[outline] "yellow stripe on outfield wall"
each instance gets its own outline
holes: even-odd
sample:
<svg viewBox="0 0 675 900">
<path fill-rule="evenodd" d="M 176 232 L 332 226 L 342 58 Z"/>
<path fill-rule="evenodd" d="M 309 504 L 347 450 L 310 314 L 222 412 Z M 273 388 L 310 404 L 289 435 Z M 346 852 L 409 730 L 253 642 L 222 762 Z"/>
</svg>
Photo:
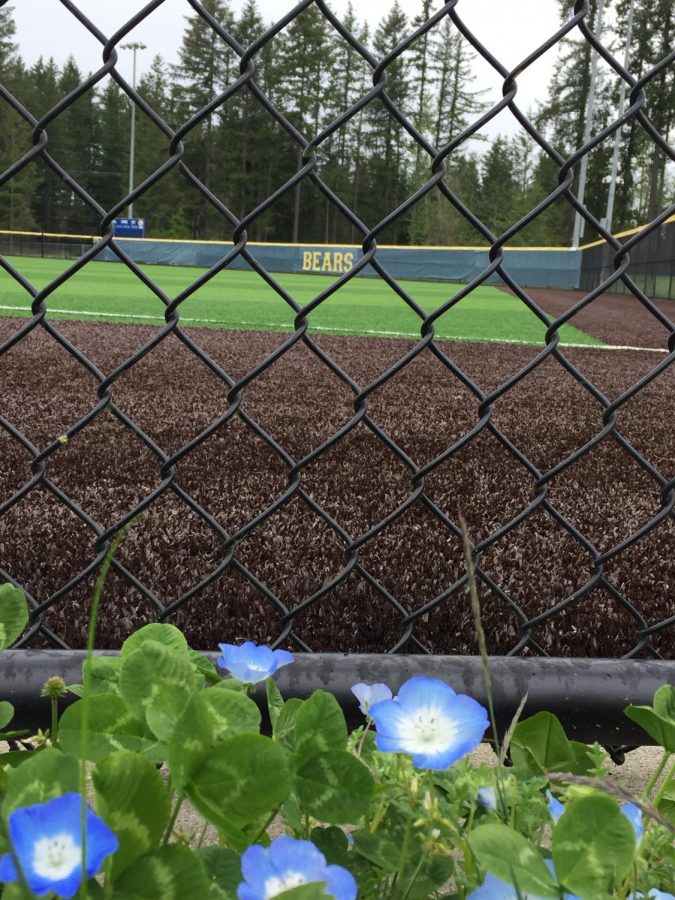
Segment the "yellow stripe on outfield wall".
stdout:
<svg viewBox="0 0 675 900">
<path fill-rule="evenodd" d="M 460 250 L 487 251 L 491 245 L 391 245 L 378 244 L 378 249 L 455 251 Z M 6 230 L 0 229 L 0 235 L 8 235 L 89 240 L 95 241 L 102 236 L 91 234 L 85 235 L 35 231 Z M 361 244 L 342 244 L 319 242 L 306 242 L 302 243 L 249 241 L 246 246 L 311 247 L 331 247 L 355 249 L 363 249 Z M 217 245 L 230 244 L 228 240 L 211 240 L 156 238 L 139 238 L 123 237 L 122 240 L 142 242 Z M 571 251 L 572 248 L 565 246 L 506 246 L 504 250 L 530 252 L 561 251 Z M 647 225 L 642 225 L 614 234 L 615 238 L 628 237 L 641 231 Z M 602 239 L 578 246 L 580 251 L 607 243 Z M 664 221 L 663 225 L 675 223 L 675 214 Z"/>
</svg>

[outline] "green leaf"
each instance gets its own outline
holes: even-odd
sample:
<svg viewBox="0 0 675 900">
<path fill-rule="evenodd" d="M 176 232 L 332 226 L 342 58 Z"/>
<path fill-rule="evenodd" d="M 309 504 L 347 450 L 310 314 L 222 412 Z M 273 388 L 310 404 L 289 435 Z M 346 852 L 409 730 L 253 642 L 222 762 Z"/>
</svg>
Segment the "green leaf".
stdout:
<svg viewBox="0 0 675 900">
<path fill-rule="evenodd" d="M 651 707 L 643 706 L 629 706 L 624 711 L 625 715 L 640 726 L 660 745 L 669 752 L 675 752 L 675 722 L 662 716 Z"/>
<path fill-rule="evenodd" d="M 182 844 L 171 844 L 143 856 L 124 871 L 114 885 L 113 900 L 194 900 L 204 900 L 209 891 L 209 882 L 203 865 L 198 855 Z"/>
<path fill-rule="evenodd" d="M 333 825 L 355 823 L 367 812 L 374 788 L 374 782 L 366 766 L 353 756 L 345 751 L 329 751 L 312 757 L 299 770 L 296 777 L 295 788 L 301 808 L 316 819 Z"/>
<path fill-rule="evenodd" d="M 656 712 L 663 718 L 675 724 L 675 688 L 667 684 L 660 687 L 655 693 L 653 700 L 653 705 Z"/>
<path fill-rule="evenodd" d="M 4 701 L 0 701 L 0 729 L 5 728 L 11 721 L 14 715 L 14 708 L 11 703 Z"/>
<path fill-rule="evenodd" d="M 206 703 L 213 716 L 216 740 L 220 740 L 233 737 L 239 734 L 251 733 L 258 734 L 260 730 L 261 715 L 257 704 L 244 693 L 235 692 L 217 685 L 203 692 Z"/>
<path fill-rule="evenodd" d="M 23 592 L 8 583 L 0 585 L 0 652 L 12 644 L 21 636 L 27 625 L 29 616 L 28 605 Z"/>
<path fill-rule="evenodd" d="M 607 795 L 598 792 L 568 801 L 565 811 L 554 828 L 552 838 L 553 859 L 558 879 L 567 891 L 586 897 L 604 893 L 611 893 L 613 886 L 622 880 L 630 871 L 636 848 L 635 832 L 629 820 L 621 811 L 616 801 Z"/>
<path fill-rule="evenodd" d="M 269 717 L 273 730 L 275 729 L 284 705 L 284 700 L 276 684 L 272 678 L 268 678 L 265 683 Z"/>
<path fill-rule="evenodd" d="M 295 721 L 295 752 L 299 761 L 303 762 L 319 753 L 331 750 L 341 751 L 346 749 L 348 733 L 344 715 L 338 702 L 332 694 L 318 689 L 305 701 L 297 713 Z"/>
<path fill-rule="evenodd" d="M 189 650 L 187 641 L 182 632 L 174 626 L 166 623 L 151 623 L 142 627 L 128 637 L 124 642 L 121 649 L 121 655 L 123 659 L 131 655 L 141 647 L 150 642 L 160 643 L 166 647 L 177 651 L 181 654 L 188 655 Z"/>
<path fill-rule="evenodd" d="M 574 755 L 564 731 L 558 719 L 548 712 L 540 712 L 518 724 L 514 731 L 511 743 L 511 753 L 514 764 L 544 772 L 553 771 L 570 771 L 575 762 Z"/>
<path fill-rule="evenodd" d="M 657 805 L 658 810 L 671 824 L 675 825 L 675 773 L 669 777 L 667 784 L 661 788 L 661 796 Z"/>
<path fill-rule="evenodd" d="M 355 831 L 353 835 L 355 851 L 366 859 L 380 868 L 386 873 L 393 873 L 398 869 L 401 853 L 401 848 L 397 846 L 390 836 L 382 832 L 375 832 Z"/>
<path fill-rule="evenodd" d="M 97 802 L 97 811 L 116 834 L 121 845 L 112 860 L 112 873 L 114 879 L 136 859 L 159 845 L 169 819 L 170 803 L 166 784 L 153 763 L 136 753 L 121 751 L 109 755 L 97 765 L 93 772 L 92 779 Z"/>
<path fill-rule="evenodd" d="M 215 667 L 205 655 L 196 650 L 188 649 L 188 655 L 190 660 L 194 667 L 204 678 L 207 684 L 218 685 L 222 680 Z"/>
<path fill-rule="evenodd" d="M 326 890 L 327 882 L 313 882 L 296 887 L 282 892 L 275 895 L 276 900 L 326 900 L 327 897 L 333 895 L 327 895 Z"/>
<path fill-rule="evenodd" d="M 289 750 L 293 750 L 295 745 L 295 727 L 297 715 L 305 702 L 297 698 L 289 698 L 284 704 L 274 729 L 274 740 L 281 744 Z"/>
<path fill-rule="evenodd" d="M 67 793 L 78 791 L 78 765 L 75 757 L 51 748 L 47 748 L 24 760 L 21 765 L 8 771 L 7 789 L 2 806 L 5 817 L 18 808 L 44 802 Z"/>
<path fill-rule="evenodd" d="M 434 896 L 436 891 L 452 877 L 454 870 L 454 862 L 450 856 L 436 856 L 427 858 L 416 875 L 414 866 L 412 873 L 406 866 L 405 891 L 405 896 L 411 900 L 427 900 L 430 896 Z"/>
<path fill-rule="evenodd" d="M 156 741 L 143 722 L 131 714 L 121 697 L 117 694 L 97 694 L 90 698 L 88 730 L 88 748 L 87 757 L 90 761 L 97 762 L 113 751 L 128 750 L 140 753 L 154 762 L 163 762 L 165 751 Z M 61 718 L 59 728 L 59 742 L 64 750 L 79 756 L 81 745 L 81 731 L 84 702 L 78 701 L 65 710 Z"/>
<path fill-rule="evenodd" d="M 209 756 L 193 775 L 187 791 L 192 802 L 207 820 L 223 831 L 227 831 L 231 825 L 240 829 L 280 806 L 290 792 L 290 780 L 286 753 L 281 747 L 261 735 L 239 735 L 216 746 Z"/>
<path fill-rule="evenodd" d="M 238 886 L 242 880 L 239 855 L 230 849 L 213 846 L 199 849 L 197 853 L 203 864 L 210 884 L 208 897 L 214 900 L 236 900 Z"/>
<path fill-rule="evenodd" d="M 490 823 L 478 827 L 468 835 L 467 840 L 480 866 L 508 883 L 516 886 L 520 892 L 533 894 L 544 897 L 558 897 L 559 893 L 555 882 L 548 869 L 540 852 L 519 833 L 505 825 Z"/>
<path fill-rule="evenodd" d="M 328 864 L 334 864 L 346 867 L 349 862 L 349 845 L 347 837 L 344 831 L 340 828 L 333 826 L 327 827 L 314 827 L 309 838 L 324 855 Z"/>
<path fill-rule="evenodd" d="M 84 687 L 90 695 L 101 694 L 120 693 L 119 684 L 122 662 L 121 658 L 117 656 L 94 656 L 83 665 L 83 679 Z"/>
<path fill-rule="evenodd" d="M 168 744 L 168 760 L 173 786 L 180 791 L 184 790 L 196 769 L 202 764 L 209 754 L 214 740 L 214 719 L 206 700 L 206 694 L 212 692 L 203 690 L 194 694 L 177 720 L 174 732 Z"/>
<path fill-rule="evenodd" d="M 121 694 L 131 712 L 139 719 L 145 721 L 155 736 L 162 741 L 168 741 L 173 733 L 176 722 L 196 688 L 193 668 L 186 654 L 182 655 L 173 648 L 149 639 L 136 650 L 123 658 L 120 685 Z"/>
</svg>

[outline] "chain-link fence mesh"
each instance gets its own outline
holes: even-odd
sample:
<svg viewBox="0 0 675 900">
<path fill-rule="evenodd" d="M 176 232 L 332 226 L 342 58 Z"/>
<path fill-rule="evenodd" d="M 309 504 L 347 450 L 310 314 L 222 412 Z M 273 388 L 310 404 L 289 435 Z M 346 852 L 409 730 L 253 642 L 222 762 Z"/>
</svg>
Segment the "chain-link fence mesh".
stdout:
<svg viewBox="0 0 675 900">
<path fill-rule="evenodd" d="M 413 542 L 398 541 L 395 553 L 402 582 L 424 581 L 414 562 L 419 545 L 462 547 L 458 505 L 440 504 L 429 486 L 438 472 L 485 443 L 504 477 L 473 484 L 477 493 L 493 493 L 500 505 L 510 477 L 523 484 L 487 529 L 473 528 L 473 548 L 489 634 L 502 628 L 498 652 L 545 654 L 559 646 L 540 637 L 603 629 L 617 611 L 629 630 L 611 655 L 669 657 L 674 637 L 672 548 L 675 493 L 671 395 L 661 389 L 675 359 L 675 329 L 671 318 L 630 275 L 630 257 L 674 211 L 672 206 L 622 244 L 577 200 L 572 190 L 576 165 L 625 123 L 634 119 L 670 160 L 674 153 L 649 120 L 645 88 L 675 57 L 673 51 L 637 81 L 587 27 L 588 2 L 577 0 L 570 18 L 515 68 L 509 71 L 462 21 L 456 0 L 450 0 L 381 60 L 351 34 L 323 0 L 304 0 L 248 47 L 242 46 L 195 0 L 186 4 L 240 60 L 240 76 L 176 131 L 170 127 L 117 70 L 118 48 L 133 29 L 165 1 L 152 0 L 112 36 L 102 34 L 73 0 L 60 1 L 102 47 L 102 67 L 39 119 L 2 86 L 0 96 L 33 129 L 33 145 L 0 176 L 2 187 L 39 159 L 100 220 L 100 238 L 46 287 L 36 288 L 3 256 L 1 267 L 32 299 L 32 318 L 14 324 L 0 345 L 5 379 L 22 379 L 7 363 L 39 336 L 67 357 L 72 379 L 87 376 L 96 393 L 62 431 L 39 445 L 24 432 L 22 415 L 0 414 L 5 445 L 30 463 L 12 474 L 0 506 L 0 577 L 28 591 L 33 620 L 22 646 L 67 645 L 68 630 L 55 627 L 55 611 L 88 587 L 115 535 L 129 523 L 167 506 L 164 570 L 145 560 L 141 537 L 135 564 L 123 551 L 113 564 L 115 582 L 145 605 L 146 617 L 177 622 L 186 629 L 199 618 L 216 617 L 224 640 L 229 622 L 227 606 L 203 598 L 237 582 L 250 608 L 237 625 L 243 639 L 246 621 L 265 619 L 266 639 L 299 650 L 358 649 L 359 616 L 382 621 L 379 651 L 429 653 L 437 646 L 424 638 L 424 626 L 434 618 L 439 633 L 452 633 L 460 609 L 466 618 L 466 574 L 448 567 L 445 586 L 414 605 L 398 597 L 377 565 L 379 543 L 415 514 Z M 48 140 L 51 123 L 108 75 L 167 139 L 167 160 L 112 209 L 104 209 L 50 151 Z M 317 134 L 300 132 L 256 83 L 256 60 L 269 42 L 313 4 L 372 72 L 372 87 Z M 502 80 L 502 99 L 443 147 L 433 146 L 398 109 L 387 93 L 387 69 L 420 38 L 447 18 Z M 178 293 L 170 295 L 115 242 L 111 221 L 170 173 L 179 173 L 231 229 L 232 244 L 219 263 Z M 236 217 L 216 190 L 206 186 L 184 161 L 184 141 L 197 126 L 239 92 L 247 92 L 295 145 L 302 160 L 295 175 L 242 217 Z M 627 109 L 569 158 L 559 155 L 516 103 L 517 79 L 570 32 L 580 32 L 630 90 Z M 363 242 L 364 258 L 308 303 L 298 302 L 258 261 L 247 245 L 247 229 L 299 183 L 309 184 L 350 223 Z M 501 234 L 494 234 L 450 188 L 444 178 L 453 153 L 505 109 L 557 167 L 559 184 L 546 198 Z M 474 226 L 490 249 L 486 269 L 430 315 L 378 261 L 377 236 L 432 191 Z M 369 104 L 380 104 L 428 160 L 428 180 L 377 224 L 366 225 L 321 175 L 321 146 Z M 136 349 L 104 370 L 78 344 L 77 331 L 50 318 L 50 296 L 68 281 L 81 275 L 105 246 L 164 306 L 165 325 L 149 335 L 139 331 Z M 233 374 L 206 349 L 207 338 L 185 329 L 180 316 L 190 296 L 240 255 L 295 315 L 294 329 L 244 371 Z M 613 255 L 611 269 L 581 297 L 570 294 L 567 308 L 552 320 L 504 267 L 504 245 L 556 202 L 567 202 L 605 240 Z M 369 265 L 418 319 L 420 338 L 406 346 L 393 342 L 382 370 L 358 381 L 340 354 L 339 338 L 322 342 L 312 331 L 312 314 Z M 522 305 L 547 326 L 541 348 L 516 348 L 497 384 L 482 387 L 464 364 L 463 347 L 435 340 L 436 321 L 496 273 Z M 663 352 L 629 374 L 611 397 L 590 378 L 587 360 L 560 346 L 560 328 L 587 310 L 618 283 L 664 334 Z M 351 412 L 304 455 L 291 450 L 260 421 L 245 399 L 301 347 L 309 370 L 326 374 L 350 397 Z M 156 401 L 164 418 L 181 417 L 166 397 L 176 389 L 168 345 L 207 377 L 222 410 L 177 449 L 163 448 L 130 405 L 119 402 L 118 384 L 142 374 L 152 358 L 165 366 L 166 389 Z M 179 476 L 182 464 L 235 435 L 243 455 L 250 441 L 264 448 L 272 475 L 286 484 L 244 521 L 231 528 L 209 510 L 202 479 L 189 484 Z M 371 459 L 393 461 L 398 472 L 386 512 L 360 531 L 350 527 L 312 474 L 317 465 L 337 466 L 331 485 L 352 476 L 359 464 L 358 452 L 339 468 L 334 455 L 358 430 L 367 430 Z M 97 487 L 116 509 L 127 478 L 112 443 L 115 438 L 130 470 L 148 464 L 155 470 L 153 485 L 106 524 L 81 496 L 73 497 L 58 474 L 67 466 L 69 449 L 106 418 L 114 424 L 94 452 L 115 461 Z M 585 500 L 601 519 L 604 499 L 622 499 L 626 482 L 639 481 L 638 493 L 657 498 L 634 518 L 620 516 L 612 538 L 600 546 L 557 497 L 556 485 L 600 454 L 599 472 L 610 465 L 606 453 L 620 453 L 632 473 L 594 488 L 587 481 Z M 518 399 L 523 385 L 552 370 L 596 408 L 596 430 L 544 468 L 530 447 L 545 441 L 554 424 L 555 385 L 542 413 Z M 456 401 L 459 431 L 441 447 L 443 425 L 414 387 L 396 408 L 399 423 L 421 416 L 438 439 L 424 459 L 411 457 L 391 418 L 385 427 L 373 412 L 380 396 L 401 383 L 422 359 L 432 360 L 434 389 Z M 339 549 L 340 563 L 289 602 L 274 571 L 288 571 L 284 516 L 292 506 L 312 516 L 319 544 L 327 536 Z M 31 573 L 63 570 L 67 556 L 47 521 L 61 509 L 92 541 L 90 555 L 48 592 L 32 590 Z M 178 579 L 179 595 L 170 590 L 171 529 L 177 510 L 193 524 L 194 577 Z M 556 581 L 555 560 L 565 555 L 577 576 L 557 580 L 554 600 L 539 608 L 512 589 L 512 573 L 529 564 L 539 575 L 534 594 Z M 624 435 L 621 416 L 647 395 L 653 400 L 649 422 L 671 448 L 655 462 L 645 435 Z M 622 559 L 637 572 L 645 592 L 662 596 L 661 605 L 641 603 L 611 567 Z M 330 608 L 338 646 L 305 637 L 299 626 L 309 615 L 317 623 Z M 24 361 L 24 383 L 49 407 L 70 387 L 46 401 L 47 373 L 30 365 Z M 267 564 L 251 567 L 242 548 L 264 532 Z M 24 516 L 33 516 L 31 535 L 13 556 L 9 548 Z M 300 389 L 310 416 L 318 412 L 310 375 Z M 514 406 L 516 428 L 501 427 L 497 413 L 505 403 Z M 290 567 L 296 571 L 313 565 L 292 547 Z M 200 540 L 217 547 L 200 569 Z M 607 352 L 601 356 L 605 374 L 620 358 Z M 233 490 L 234 503 L 250 489 L 243 479 Z M 479 350 L 488 361 L 499 358 L 497 345 Z M 562 413 L 574 430 L 575 401 Z M 496 567 L 485 562 L 496 547 L 503 556 Z M 373 342 L 360 345 L 365 356 L 376 352 Z M 77 463 L 83 470 L 96 461 L 85 456 Z M 526 550 L 515 538 L 525 528 Z M 202 471 L 215 476 L 216 460 Z M 125 618 L 121 606 L 109 614 Z"/>
<path fill-rule="evenodd" d="M 675 223 L 668 223 L 652 231 L 630 251 L 631 269 L 631 277 L 644 293 L 653 298 L 674 299 L 675 295 Z M 583 290 L 590 290 L 598 283 L 614 274 L 614 259 L 617 252 L 611 247 L 604 244 L 583 249 L 580 285 Z M 619 279 L 612 286 L 612 290 L 621 293 L 630 293 L 630 288 Z"/>
</svg>

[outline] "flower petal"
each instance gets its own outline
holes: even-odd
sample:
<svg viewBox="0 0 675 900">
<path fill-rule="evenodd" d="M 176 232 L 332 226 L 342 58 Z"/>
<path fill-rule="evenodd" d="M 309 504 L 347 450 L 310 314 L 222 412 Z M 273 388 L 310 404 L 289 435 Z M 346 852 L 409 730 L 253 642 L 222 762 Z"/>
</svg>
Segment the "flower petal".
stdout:
<svg viewBox="0 0 675 900">
<path fill-rule="evenodd" d="M 359 683 L 351 687 L 351 691 L 359 701 L 359 707 L 362 713 L 367 716 L 369 715 L 369 710 L 375 703 L 392 699 L 392 692 L 386 684 L 380 683 L 369 684 L 367 683 Z"/>
<path fill-rule="evenodd" d="M 336 865 L 328 865 L 325 871 L 327 875 L 327 891 L 337 900 L 355 900 L 358 890 L 356 881 L 353 875 L 346 868 Z"/>
</svg>

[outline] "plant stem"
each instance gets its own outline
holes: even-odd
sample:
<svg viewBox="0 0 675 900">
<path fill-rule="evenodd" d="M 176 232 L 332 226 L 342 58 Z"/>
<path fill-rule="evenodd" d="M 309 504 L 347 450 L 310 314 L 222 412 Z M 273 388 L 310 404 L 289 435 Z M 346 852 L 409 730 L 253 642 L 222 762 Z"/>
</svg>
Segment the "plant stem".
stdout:
<svg viewBox="0 0 675 900">
<path fill-rule="evenodd" d="M 104 558 L 95 586 L 89 621 L 86 654 L 83 670 L 84 691 L 82 701 L 79 772 L 79 785 L 81 800 L 81 881 L 78 895 L 84 900 L 87 896 L 86 881 L 86 834 L 88 733 L 90 702 L 90 693 L 87 688 L 88 678 L 94 651 L 96 626 L 102 594 L 113 559 L 118 549 L 135 520 L 131 520 L 118 534 L 112 542 Z"/>
<path fill-rule="evenodd" d="M 184 797 L 182 795 L 178 795 L 169 821 L 166 828 L 162 842 L 162 845 L 166 845 L 168 842 L 173 832 L 173 829 L 181 807 L 184 801 Z"/>
<path fill-rule="evenodd" d="M 499 762 L 501 758 L 501 748 L 494 709 L 491 677 L 485 635 L 482 623 L 481 613 L 475 574 L 472 549 L 465 520 L 460 513 L 459 520 L 461 526 L 472 610 L 482 664 L 483 678 L 487 698 L 488 712 L 492 730 L 495 749 L 498 758 L 498 764 L 495 770 L 495 783 L 502 819 L 506 821 L 508 813 L 501 777 L 501 766 Z"/>
<path fill-rule="evenodd" d="M 372 720 L 368 716 L 365 728 L 363 732 L 356 750 L 356 755 L 359 759 L 361 756 L 366 736 L 371 726 Z"/>
<path fill-rule="evenodd" d="M 278 814 L 280 807 L 278 807 L 274 810 L 273 810 L 266 820 L 262 828 L 251 842 L 253 844 L 257 843 L 258 841 L 265 832 L 276 816 Z"/>
<path fill-rule="evenodd" d="M 203 843 L 208 826 L 208 821 L 205 821 L 198 841 L 196 849 L 200 849 Z"/>
<path fill-rule="evenodd" d="M 401 891 L 400 885 L 403 878 L 403 870 L 407 858 L 412 828 L 412 819 L 409 817 L 407 822 L 402 845 L 398 868 L 391 886 L 396 888 L 396 893 L 392 896 L 397 897 L 401 897 L 405 896 Z"/>
<path fill-rule="evenodd" d="M 675 760 L 666 775 L 661 785 L 652 801 L 652 806 L 658 807 L 658 804 L 671 780 L 675 775 Z M 668 754 L 669 759 L 672 754 Z M 665 768 L 665 760 L 664 764 L 663 768 Z M 656 780 L 654 782 L 655 785 Z"/>
<path fill-rule="evenodd" d="M 51 719 L 50 738 L 52 747 L 56 747 L 58 739 L 58 698 L 54 696 L 50 697 L 51 705 Z"/>
<path fill-rule="evenodd" d="M 669 751 L 664 750 L 662 757 L 657 767 L 644 790 L 641 796 L 641 800 L 645 801 L 649 799 L 651 792 L 666 766 L 671 755 Z M 663 783 L 667 783 L 667 778 Z"/>
</svg>

